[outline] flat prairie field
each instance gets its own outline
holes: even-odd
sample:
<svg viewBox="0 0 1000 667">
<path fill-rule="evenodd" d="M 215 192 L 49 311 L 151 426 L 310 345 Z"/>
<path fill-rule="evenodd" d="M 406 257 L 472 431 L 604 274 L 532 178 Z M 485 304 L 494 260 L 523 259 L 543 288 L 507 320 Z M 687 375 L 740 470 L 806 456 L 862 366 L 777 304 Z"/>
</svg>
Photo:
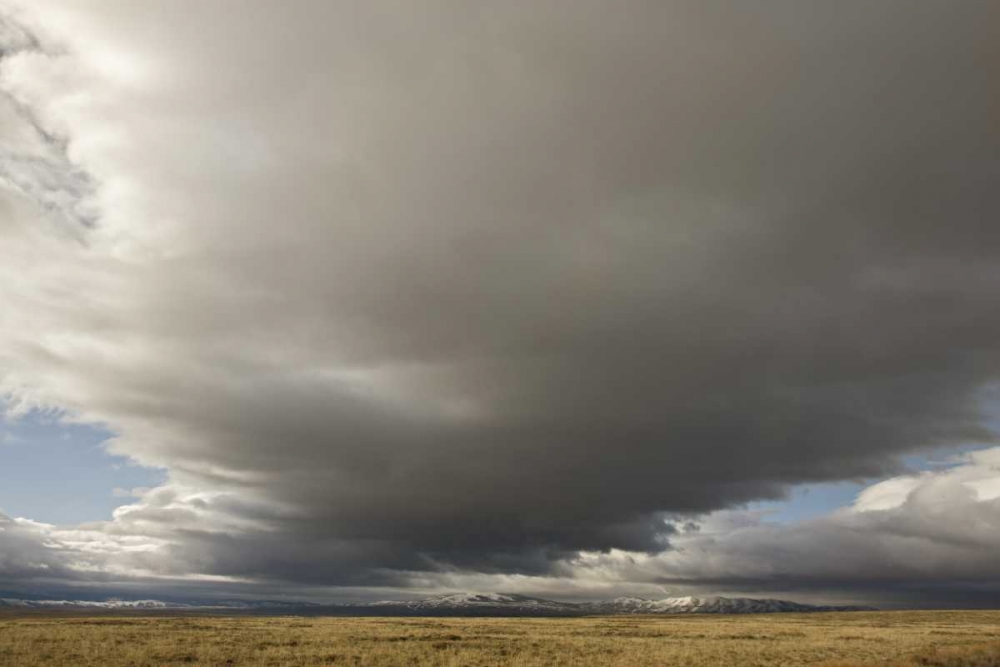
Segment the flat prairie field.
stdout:
<svg viewBox="0 0 1000 667">
<path fill-rule="evenodd" d="M 1000 666 L 1000 611 L 937 611 L 933 612 L 864 612 L 722 616 L 718 615 L 628 616 L 580 618 L 427 618 L 105 615 L 33 613 L 0 615 L 0 666 L 47 666 L 156 667 L 168 665 L 265 666 L 331 665 L 568 666 L 682 665 L 686 666 L 861 665 Z"/>
</svg>

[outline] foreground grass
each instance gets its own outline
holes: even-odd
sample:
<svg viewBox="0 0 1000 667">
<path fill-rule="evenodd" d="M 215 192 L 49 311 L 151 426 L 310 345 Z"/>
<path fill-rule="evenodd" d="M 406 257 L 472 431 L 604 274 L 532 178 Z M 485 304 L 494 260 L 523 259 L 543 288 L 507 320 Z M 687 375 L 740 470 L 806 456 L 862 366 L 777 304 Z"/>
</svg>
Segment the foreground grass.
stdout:
<svg viewBox="0 0 1000 667">
<path fill-rule="evenodd" d="M 563 619 L 492 619 L 273 617 L 31 615 L 0 616 L 0 665 L 23 667 L 47 666 L 158 667 L 169 665 L 241 665 L 259 667 L 334 665 L 540 666 L 544 665 L 589 666 L 683 665 L 688 666 L 821 665 L 832 667 L 879 664 L 949 667 L 1000 667 L 1000 612 L 879 612 L 863 613 L 793 614 L 739 616 L 645 616 Z"/>
</svg>

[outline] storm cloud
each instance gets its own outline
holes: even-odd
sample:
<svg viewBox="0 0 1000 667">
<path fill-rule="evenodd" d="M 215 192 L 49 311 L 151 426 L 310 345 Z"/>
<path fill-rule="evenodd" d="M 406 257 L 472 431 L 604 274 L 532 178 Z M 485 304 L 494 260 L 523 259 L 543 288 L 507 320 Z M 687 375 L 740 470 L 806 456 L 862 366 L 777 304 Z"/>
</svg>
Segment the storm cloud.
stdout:
<svg viewBox="0 0 1000 667">
<path fill-rule="evenodd" d="M 995 383 L 1000 377 L 1000 189 L 995 2 L 395 2 L 199 3 L 35 0 L 5 4 L 0 84 L 0 383 L 12 412 L 43 408 L 110 429 L 112 451 L 169 471 L 169 480 L 94 530 L 151 540 L 128 564 L 135 572 L 328 586 L 401 586 L 424 575 L 570 577 L 580 558 L 626 552 L 672 558 L 677 521 L 784 495 L 794 484 L 897 475 L 905 454 L 994 441 Z M 976 559 L 961 561 L 971 577 L 997 578 L 997 571 Z M 981 508 L 996 524 L 996 502 Z"/>
</svg>

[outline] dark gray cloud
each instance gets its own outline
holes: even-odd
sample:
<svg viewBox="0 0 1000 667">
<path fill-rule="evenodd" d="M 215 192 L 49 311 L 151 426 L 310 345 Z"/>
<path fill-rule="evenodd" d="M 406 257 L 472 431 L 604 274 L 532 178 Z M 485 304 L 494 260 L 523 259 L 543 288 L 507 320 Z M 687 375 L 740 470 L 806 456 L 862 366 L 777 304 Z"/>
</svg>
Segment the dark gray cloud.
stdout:
<svg viewBox="0 0 1000 667">
<path fill-rule="evenodd" d="M 848 595 L 882 605 L 938 604 L 996 606 L 1000 599 L 1000 567 L 995 556 L 1000 548 L 1000 447 L 980 451 L 944 469 L 894 477 L 865 488 L 851 505 L 821 517 L 791 524 L 770 521 L 761 511 L 724 511 L 708 517 L 699 530 L 677 535 L 673 549 L 652 557 L 638 559 L 618 554 L 584 557 L 578 564 L 582 571 L 615 570 L 620 580 L 667 586 L 693 586 L 740 590 Z"/>
<path fill-rule="evenodd" d="M 148 556 L 149 571 L 335 584 L 397 584 L 423 573 L 563 575 L 578 552 L 660 552 L 671 540 L 669 519 L 781 496 L 794 483 L 890 475 L 902 455 L 926 448 L 992 440 L 985 391 L 1000 374 L 997 215 L 996 3 L 517 2 L 487 7 L 456 3 L 300 3 L 287 7 L 211 2 L 193 10 L 165 3 L 106 0 L 86 7 L 53 1 L 19 7 L 17 19 L 63 49 L 63 56 L 24 49 L 2 60 L 0 84 L 45 130 L 66 140 L 66 160 L 95 184 L 72 204 L 97 214 L 83 244 L 45 223 L 37 203 L 68 188 L 32 170 L 0 199 L 3 275 L 0 356 L 4 387 L 16 405 L 53 405 L 118 432 L 114 451 L 170 470 L 172 499 L 144 502 L 102 530 L 157 536 L 168 543 Z M 22 164 L 5 152 L 4 170 Z"/>
<path fill-rule="evenodd" d="M 39 576 L 52 568 L 53 560 L 31 527 L 17 523 L 9 517 L 0 514 L 0 540 L 2 540 L 2 551 L 0 551 L 0 577 L 5 581 L 20 579 L 27 579 Z M 64 569 L 60 568 L 56 574 L 67 574 Z"/>
</svg>

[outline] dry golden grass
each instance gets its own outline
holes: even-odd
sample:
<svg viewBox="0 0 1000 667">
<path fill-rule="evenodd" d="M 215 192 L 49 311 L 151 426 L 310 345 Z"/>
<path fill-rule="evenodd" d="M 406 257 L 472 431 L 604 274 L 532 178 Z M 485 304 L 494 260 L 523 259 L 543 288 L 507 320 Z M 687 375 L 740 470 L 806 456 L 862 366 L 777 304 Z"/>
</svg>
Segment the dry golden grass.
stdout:
<svg viewBox="0 0 1000 667">
<path fill-rule="evenodd" d="M 0 665 L 24 667 L 52 666 L 159 667 L 170 665 L 238 665 L 260 667 L 331 665 L 413 666 L 608 666 L 665 665 L 706 666 L 821 665 L 832 667 L 879 664 L 949 667 L 1000 667 L 1000 612 L 878 612 L 862 613 L 796 614 L 737 616 L 648 616 L 560 619 L 491 619 L 163 616 L 20 615 L 0 617 Z"/>
</svg>

